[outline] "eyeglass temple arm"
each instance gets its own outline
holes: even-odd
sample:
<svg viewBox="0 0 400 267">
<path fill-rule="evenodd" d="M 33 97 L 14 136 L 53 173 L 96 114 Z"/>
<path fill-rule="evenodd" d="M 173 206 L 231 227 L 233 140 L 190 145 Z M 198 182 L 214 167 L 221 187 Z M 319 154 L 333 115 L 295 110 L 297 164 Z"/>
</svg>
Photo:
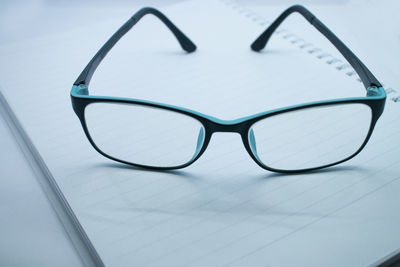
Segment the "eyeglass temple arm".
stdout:
<svg viewBox="0 0 400 267">
<path fill-rule="evenodd" d="M 292 13 L 297 12 L 301 14 L 305 18 L 321 33 L 334 45 L 350 64 L 358 74 L 366 89 L 367 87 L 374 86 L 381 87 L 380 83 L 369 70 L 357 57 L 335 34 L 331 31 L 315 16 L 308 10 L 304 7 L 299 5 L 294 5 L 285 10 L 254 42 L 251 45 L 252 50 L 259 51 L 263 49 L 266 45 L 272 34 L 285 19 Z"/>
<path fill-rule="evenodd" d="M 173 33 L 183 49 L 189 53 L 196 50 L 196 45 L 182 32 L 163 14 L 159 11 L 153 8 L 147 7 L 141 9 L 132 16 L 126 23 L 121 26 L 101 48 L 91 60 L 84 69 L 79 76 L 73 85 L 78 85 L 83 84 L 87 85 L 89 84 L 93 74 L 98 66 L 106 55 L 119 40 L 144 16 L 148 14 L 152 14 L 161 20 L 171 31 Z"/>
</svg>

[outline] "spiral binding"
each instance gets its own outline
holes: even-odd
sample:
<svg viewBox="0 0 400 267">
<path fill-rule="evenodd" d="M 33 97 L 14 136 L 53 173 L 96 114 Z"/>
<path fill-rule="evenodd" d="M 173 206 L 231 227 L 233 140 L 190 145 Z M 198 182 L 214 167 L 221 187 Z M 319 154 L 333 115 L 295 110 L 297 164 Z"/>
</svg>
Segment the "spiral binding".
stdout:
<svg viewBox="0 0 400 267">
<path fill-rule="evenodd" d="M 354 77 L 358 82 L 362 82 L 352 67 L 348 63 L 344 63 L 342 60 L 335 57 L 330 54 L 325 52 L 321 49 L 313 44 L 308 42 L 285 29 L 279 29 L 274 32 L 275 35 L 280 35 L 284 39 L 285 39 L 292 44 L 303 50 L 306 50 L 310 55 L 314 55 L 317 59 L 324 60 L 326 64 L 331 65 L 338 71 L 342 72 L 346 75 L 350 77 Z M 260 26 L 268 26 L 271 22 L 265 19 L 261 16 L 252 10 L 248 8 L 244 7 L 237 3 L 233 0 L 219 0 L 224 4 L 235 10 L 240 14 L 252 21 L 256 23 Z M 400 94 L 394 89 L 390 87 L 385 88 L 386 93 L 390 99 L 394 102 L 400 102 Z"/>
</svg>

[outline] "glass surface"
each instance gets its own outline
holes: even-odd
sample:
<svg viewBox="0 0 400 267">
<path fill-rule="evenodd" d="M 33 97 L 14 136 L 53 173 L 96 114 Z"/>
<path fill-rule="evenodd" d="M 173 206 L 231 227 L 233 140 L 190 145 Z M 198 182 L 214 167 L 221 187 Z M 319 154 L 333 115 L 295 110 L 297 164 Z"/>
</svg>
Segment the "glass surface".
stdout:
<svg viewBox="0 0 400 267">
<path fill-rule="evenodd" d="M 252 125 L 249 132 L 249 142 L 254 155 L 265 165 L 274 169 L 287 170 L 298 170 L 319 167 L 337 162 L 347 158 L 355 153 L 361 147 L 367 136 L 371 124 L 372 112 L 369 106 L 363 104 L 353 103 L 351 104 L 345 104 L 324 106 L 302 109 L 295 111 L 283 113 L 261 120 Z"/>
<path fill-rule="evenodd" d="M 110 156 L 125 161 L 132 163 L 156 167 L 172 167 L 181 165 L 188 162 L 197 155 L 204 141 L 204 129 L 201 123 L 197 120 L 183 114 L 163 109 L 150 107 L 141 105 L 114 103 L 94 103 L 88 105 L 85 110 L 85 119 L 90 136 L 99 149 Z"/>
</svg>

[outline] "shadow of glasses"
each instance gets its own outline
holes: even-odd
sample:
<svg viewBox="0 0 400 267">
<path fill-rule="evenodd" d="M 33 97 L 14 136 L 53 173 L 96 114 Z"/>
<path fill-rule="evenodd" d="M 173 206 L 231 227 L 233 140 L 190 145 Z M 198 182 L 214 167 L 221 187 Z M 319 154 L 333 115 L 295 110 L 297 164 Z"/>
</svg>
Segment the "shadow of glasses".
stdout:
<svg viewBox="0 0 400 267">
<path fill-rule="evenodd" d="M 131 170 L 136 172 L 151 173 L 161 173 L 170 175 L 182 178 L 193 179 L 199 179 L 201 178 L 197 175 L 193 173 L 181 170 L 160 170 L 148 169 L 134 166 L 120 163 L 108 162 L 103 162 L 105 163 L 100 163 L 96 166 L 110 168 L 122 169 Z"/>
</svg>

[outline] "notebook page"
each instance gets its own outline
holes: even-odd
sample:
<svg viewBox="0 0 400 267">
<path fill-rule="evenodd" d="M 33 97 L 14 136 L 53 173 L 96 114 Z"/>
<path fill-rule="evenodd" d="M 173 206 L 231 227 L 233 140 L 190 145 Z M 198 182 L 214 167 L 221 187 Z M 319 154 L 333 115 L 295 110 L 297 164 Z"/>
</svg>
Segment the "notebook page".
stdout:
<svg viewBox="0 0 400 267">
<path fill-rule="evenodd" d="M 388 95 L 389 100 L 400 102 L 400 93 L 398 89 L 399 80 L 392 59 L 397 57 L 397 51 L 394 47 L 398 45 L 396 37 L 397 29 L 393 21 L 397 19 L 395 9 L 395 3 L 390 3 L 383 5 L 376 3 L 365 3 L 365 1 L 350 1 L 346 2 L 322 3 L 306 6 L 334 32 L 349 47 L 354 51 L 357 51 L 357 55 L 383 83 Z M 286 19 L 279 28 L 283 39 L 306 51 L 312 56 L 330 65 L 335 69 L 342 72 L 346 75 L 358 78 L 354 71 L 344 58 L 331 43 L 304 19 L 298 14 L 293 14 Z M 287 7 L 285 3 L 277 5 L 266 5 L 254 3 L 247 3 L 231 0 L 223 0 L 225 4 L 250 20 L 264 28 Z M 386 14 L 385 19 L 377 23 L 368 19 L 353 20 L 354 12 L 362 13 L 365 19 L 378 11 Z M 386 39 L 383 43 L 374 40 Z M 338 19 L 337 14 L 342 16 Z"/>
<path fill-rule="evenodd" d="M 7 98 L 45 160 L 90 238 L 107 266 L 146 265 L 157 266 L 246 264 L 257 265 L 321 265 L 327 261 L 334 265 L 365 265 L 375 261 L 398 246 L 400 242 L 398 236 L 393 234 L 400 219 L 396 212 L 399 171 L 399 147 L 394 138 L 399 130 L 395 103 L 389 103 L 365 151 L 349 162 L 323 172 L 290 176 L 273 174 L 260 169 L 245 152 L 238 135 L 232 134 L 215 134 L 206 152 L 194 165 L 179 171 L 169 172 L 151 172 L 119 165 L 103 158 L 91 148 L 70 105 L 69 88 L 80 71 L 100 46 L 123 21 L 117 17 L 114 23 L 99 23 L 98 28 L 82 29 L 57 36 L 1 49 L 2 58 L 7 58 L 7 65 L 0 63 L 2 84 Z M 132 97 L 157 101 L 188 107 L 224 119 L 232 119 L 276 107 L 328 98 L 365 95 L 365 91 L 356 80 L 333 70 L 277 36 L 271 40 L 270 52 L 252 53 L 248 47 L 260 32 L 260 28 L 218 2 L 190 1 L 162 10 L 198 45 L 198 52 L 189 55 L 183 54 L 169 32 L 155 18 L 145 18 L 111 51 L 94 76 L 90 90 L 94 94 Z M 83 41 L 75 36 L 86 36 L 89 29 L 93 37 Z M 352 255 L 337 257 L 350 251 Z"/>
</svg>

